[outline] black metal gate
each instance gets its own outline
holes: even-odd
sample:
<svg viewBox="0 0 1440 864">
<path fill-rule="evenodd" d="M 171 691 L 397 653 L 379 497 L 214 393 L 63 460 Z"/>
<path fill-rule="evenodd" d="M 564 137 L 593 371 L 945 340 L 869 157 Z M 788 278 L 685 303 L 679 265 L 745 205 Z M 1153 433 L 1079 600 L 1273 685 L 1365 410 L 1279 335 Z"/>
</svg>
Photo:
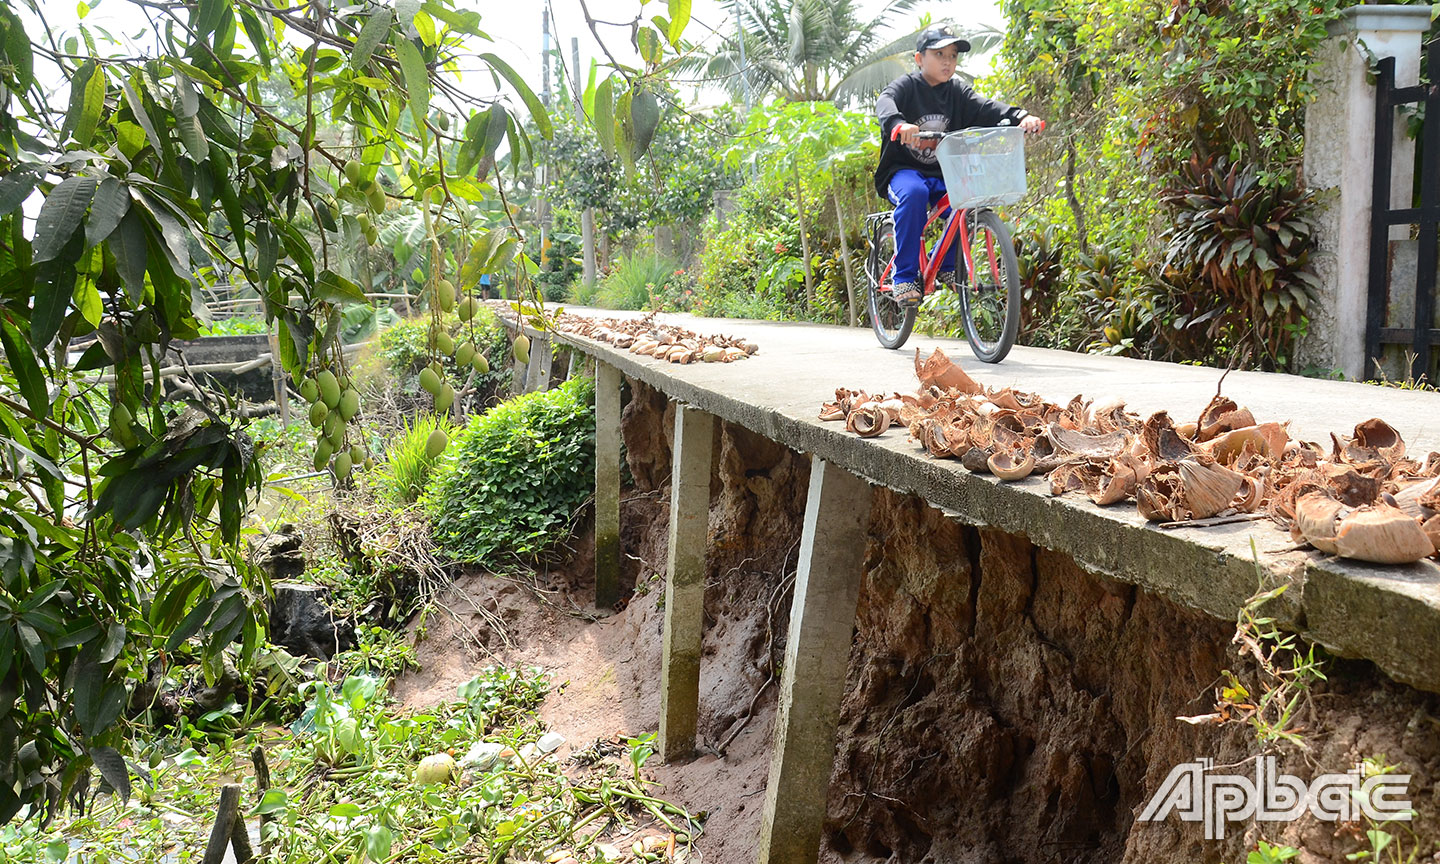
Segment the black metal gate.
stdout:
<svg viewBox="0 0 1440 864">
<path fill-rule="evenodd" d="M 1440 329 L 1435 326 L 1437 255 L 1440 250 L 1440 164 L 1440 46 L 1426 46 L 1426 65 L 1430 84 L 1395 88 L 1393 56 L 1378 62 L 1375 148 L 1367 303 L 1364 378 L 1377 377 L 1375 365 L 1386 345 L 1405 345 L 1411 353 L 1409 375 L 1416 380 L 1424 376 L 1431 385 L 1432 351 L 1440 342 Z M 1424 104 L 1423 132 L 1420 141 L 1420 199 L 1418 207 L 1392 207 L 1390 201 L 1394 120 L 1397 106 Z M 1396 225 L 1417 226 L 1417 271 L 1413 320 L 1408 327 L 1386 327 L 1390 291 L 1389 276 L 1389 227 Z"/>
</svg>

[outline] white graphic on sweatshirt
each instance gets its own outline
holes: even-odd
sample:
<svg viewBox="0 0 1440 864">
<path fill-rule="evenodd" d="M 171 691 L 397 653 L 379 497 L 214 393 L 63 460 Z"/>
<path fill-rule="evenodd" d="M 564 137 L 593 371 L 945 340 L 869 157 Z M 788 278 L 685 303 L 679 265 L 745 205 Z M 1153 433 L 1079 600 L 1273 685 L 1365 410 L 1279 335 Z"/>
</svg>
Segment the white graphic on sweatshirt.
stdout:
<svg viewBox="0 0 1440 864">
<path fill-rule="evenodd" d="M 937 163 L 936 148 L 938 142 L 931 140 L 925 140 L 913 145 L 907 145 L 907 149 L 913 158 L 924 164 L 932 165 Z M 948 124 L 948 116 L 941 114 L 926 114 L 916 124 L 922 132 L 943 132 L 947 130 Z"/>
</svg>

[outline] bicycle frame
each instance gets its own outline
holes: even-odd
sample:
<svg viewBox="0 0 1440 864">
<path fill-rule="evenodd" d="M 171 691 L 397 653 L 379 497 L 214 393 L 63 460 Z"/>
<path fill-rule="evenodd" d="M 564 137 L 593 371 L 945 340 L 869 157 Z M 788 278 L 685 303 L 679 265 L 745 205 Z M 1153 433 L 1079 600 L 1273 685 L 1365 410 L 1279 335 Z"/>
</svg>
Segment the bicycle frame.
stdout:
<svg viewBox="0 0 1440 864">
<path fill-rule="evenodd" d="M 920 255 L 920 272 L 922 276 L 924 295 L 929 296 L 933 291 L 942 261 L 958 234 L 967 277 L 975 272 L 970 246 L 970 240 L 966 226 L 966 218 L 970 213 L 969 209 L 952 210 L 946 193 L 931 209 L 922 232 Z M 949 213 L 940 239 L 928 257 L 923 234 L 939 219 Z M 993 238 L 986 235 L 986 256 L 993 272 L 999 272 Z M 884 284 L 893 271 L 894 263 L 893 257 L 883 270 L 880 282 Z"/>
</svg>

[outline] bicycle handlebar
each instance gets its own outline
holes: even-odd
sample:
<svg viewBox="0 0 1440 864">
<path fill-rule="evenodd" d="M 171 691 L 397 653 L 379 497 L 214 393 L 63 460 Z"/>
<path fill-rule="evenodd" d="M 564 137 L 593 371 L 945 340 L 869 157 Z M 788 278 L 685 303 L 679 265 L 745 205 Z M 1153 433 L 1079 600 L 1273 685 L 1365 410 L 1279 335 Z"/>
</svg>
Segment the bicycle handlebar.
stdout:
<svg viewBox="0 0 1440 864">
<path fill-rule="evenodd" d="M 931 140 L 938 141 L 942 139 L 949 133 L 936 131 L 924 131 L 916 133 L 915 138 L 919 140 Z M 900 125 L 896 125 L 892 130 L 890 137 L 890 141 L 895 141 L 899 138 Z M 1040 127 L 1041 132 L 1045 130 L 1046 123 L 1042 119 Z"/>
</svg>

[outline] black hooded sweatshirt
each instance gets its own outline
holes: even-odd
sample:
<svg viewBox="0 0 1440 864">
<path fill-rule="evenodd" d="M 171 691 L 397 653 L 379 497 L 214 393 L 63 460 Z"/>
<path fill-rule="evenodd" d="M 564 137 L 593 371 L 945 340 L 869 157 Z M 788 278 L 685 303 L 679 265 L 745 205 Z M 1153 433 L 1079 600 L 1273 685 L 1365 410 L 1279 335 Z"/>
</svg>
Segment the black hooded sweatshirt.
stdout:
<svg viewBox="0 0 1440 864">
<path fill-rule="evenodd" d="M 935 154 L 934 142 L 921 142 L 931 146 L 924 148 L 907 147 L 890 139 L 891 131 L 901 123 L 915 123 L 923 131 L 951 131 L 972 127 L 994 127 L 1006 119 L 1016 125 L 1029 113 L 1023 109 L 977 95 L 969 86 L 955 78 L 937 85 L 930 85 L 918 70 L 894 80 L 886 87 L 877 100 L 876 111 L 882 131 L 880 160 L 874 175 L 876 192 L 883 198 L 888 198 L 887 191 L 892 176 L 898 169 L 911 168 L 926 176 L 941 177 L 942 173 Z"/>
</svg>

